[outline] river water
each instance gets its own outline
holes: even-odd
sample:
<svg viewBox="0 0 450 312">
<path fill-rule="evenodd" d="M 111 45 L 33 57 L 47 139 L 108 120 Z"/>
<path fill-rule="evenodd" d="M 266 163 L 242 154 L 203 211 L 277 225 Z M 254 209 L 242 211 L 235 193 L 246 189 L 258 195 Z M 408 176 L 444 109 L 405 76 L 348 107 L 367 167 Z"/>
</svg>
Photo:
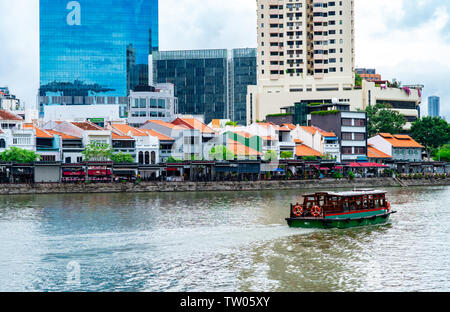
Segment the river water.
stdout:
<svg viewBox="0 0 450 312">
<path fill-rule="evenodd" d="M 450 187 L 387 188 L 393 209 L 398 211 L 386 225 L 343 230 L 312 230 L 288 228 L 284 219 L 289 213 L 289 203 L 300 201 L 300 195 L 310 190 L 249 192 L 135 194 L 99 194 L 12 196 L 0 196 L 0 291 L 283 291 L 450 291 Z"/>
</svg>

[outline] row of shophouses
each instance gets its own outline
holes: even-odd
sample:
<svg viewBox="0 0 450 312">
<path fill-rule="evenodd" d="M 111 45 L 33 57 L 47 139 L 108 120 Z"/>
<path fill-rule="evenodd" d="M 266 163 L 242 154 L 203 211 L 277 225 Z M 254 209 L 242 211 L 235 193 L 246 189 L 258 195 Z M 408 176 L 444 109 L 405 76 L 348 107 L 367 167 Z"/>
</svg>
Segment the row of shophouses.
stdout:
<svg viewBox="0 0 450 312">
<path fill-rule="evenodd" d="M 360 162 L 379 163 L 394 161 L 421 162 L 423 158 L 423 147 L 407 135 L 381 134 L 372 138 L 367 137 L 367 121 L 364 113 L 340 113 L 346 116 L 336 116 L 338 123 L 327 120 L 315 122 L 321 126 L 298 126 L 291 124 L 255 123 L 248 126 L 229 126 L 226 120 L 214 120 L 208 125 L 193 117 L 179 117 L 170 122 L 159 120 L 149 120 L 138 128 L 131 126 L 124 121 L 115 123 L 95 123 L 95 120 L 76 121 L 67 121 L 59 120 L 36 123 L 27 123 L 20 117 L 9 111 L 0 110 L 0 153 L 12 146 L 37 152 L 42 162 L 60 162 L 66 164 L 82 163 L 86 161 L 82 153 L 90 143 L 101 143 L 110 145 L 115 153 L 126 153 L 132 155 L 138 165 L 151 165 L 165 163 L 170 159 L 185 160 L 220 160 L 220 155 L 210 153 L 214 147 L 223 146 L 232 153 L 223 156 L 238 160 L 264 160 L 268 153 L 282 158 L 295 160 L 309 158 L 334 160 L 338 163 Z M 332 129 L 327 129 L 327 124 L 334 125 Z"/>
</svg>

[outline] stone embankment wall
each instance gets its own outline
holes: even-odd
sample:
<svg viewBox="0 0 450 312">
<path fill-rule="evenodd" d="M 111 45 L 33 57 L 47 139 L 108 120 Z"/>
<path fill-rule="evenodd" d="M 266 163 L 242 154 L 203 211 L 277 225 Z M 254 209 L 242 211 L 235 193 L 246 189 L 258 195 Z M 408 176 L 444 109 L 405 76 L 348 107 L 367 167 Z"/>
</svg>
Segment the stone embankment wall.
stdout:
<svg viewBox="0 0 450 312">
<path fill-rule="evenodd" d="M 277 190 L 300 189 L 312 189 L 323 190 L 339 188 L 375 188 L 379 189 L 385 187 L 431 186 L 435 186 L 450 185 L 450 179 L 440 180 L 402 180 L 403 186 L 395 180 L 390 178 L 382 178 L 378 179 L 356 179 L 353 181 L 328 179 L 320 180 L 292 181 L 266 181 L 244 182 L 145 182 L 138 184 L 127 183 L 123 184 L 119 183 L 95 184 L 64 184 L 60 183 L 52 184 L 47 183 L 37 184 L 6 184 L 0 185 L 0 195 L 35 194 L 53 194 L 76 193 L 111 193 L 126 192 L 130 193 L 153 192 L 176 192 L 239 191 Z"/>
</svg>

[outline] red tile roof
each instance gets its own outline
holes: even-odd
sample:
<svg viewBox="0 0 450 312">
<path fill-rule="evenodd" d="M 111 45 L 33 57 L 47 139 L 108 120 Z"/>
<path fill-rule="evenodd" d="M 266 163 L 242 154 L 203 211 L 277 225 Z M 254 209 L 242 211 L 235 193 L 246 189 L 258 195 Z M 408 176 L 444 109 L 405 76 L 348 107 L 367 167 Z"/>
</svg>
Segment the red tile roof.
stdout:
<svg viewBox="0 0 450 312">
<path fill-rule="evenodd" d="M 39 138 L 54 138 L 54 136 L 50 133 L 45 130 L 39 128 L 31 124 L 23 124 L 23 129 L 34 129 L 36 134 L 36 137 Z"/>
<path fill-rule="evenodd" d="M 197 119 L 193 118 L 176 118 L 172 123 L 176 125 L 181 125 L 186 126 L 191 129 L 194 129 L 199 130 L 203 133 L 215 133 L 215 131 L 202 122 Z"/>
<path fill-rule="evenodd" d="M 79 137 L 77 137 L 63 133 L 58 131 L 52 130 L 45 130 L 49 133 L 53 135 L 57 135 L 60 136 L 63 140 L 66 139 L 82 139 Z"/>
<path fill-rule="evenodd" d="M 83 130 L 90 131 L 101 130 L 99 131 L 104 130 L 104 129 L 98 126 L 97 125 L 90 122 L 70 122 L 74 125 Z"/>
<path fill-rule="evenodd" d="M 190 129 L 190 128 L 184 125 L 176 125 L 172 123 L 165 122 L 160 120 L 149 120 L 145 123 L 152 123 L 160 125 L 165 127 L 168 128 L 176 130 L 185 130 Z"/>
<path fill-rule="evenodd" d="M 23 118 L 11 112 L 9 112 L 5 110 L 0 110 L 0 120 L 8 120 L 19 121 L 23 121 Z"/>
<path fill-rule="evenodd" d="M 174 139 L 170 137 L 153 130 L 149 129 L 138 129 L 147 133 L 151 136 L 156 137 L 161 141 L 174 141 Z"/>
<path fill-rule="evenodd" d="M 227 148 L 234 154 L 238 156 L 258 156 L 262 155 L 261 153 L 239 142 L 235 141 L 231 139 L 228 139 L 228 143 Z"/>
</svg>

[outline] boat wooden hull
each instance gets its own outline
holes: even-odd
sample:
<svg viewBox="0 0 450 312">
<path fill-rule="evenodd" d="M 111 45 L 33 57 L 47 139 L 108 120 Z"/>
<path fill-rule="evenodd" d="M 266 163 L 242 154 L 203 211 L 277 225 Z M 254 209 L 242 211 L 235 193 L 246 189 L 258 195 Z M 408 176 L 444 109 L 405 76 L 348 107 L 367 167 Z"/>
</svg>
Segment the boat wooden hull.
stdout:
<svg viewBox="0 0 450 312">
<path fill-rule="evenodd" d="M 388 222 L 390 215 L 396 212 L 383 212 L 385 213 L 366 216 L 360 216 L 356 217 L 354 216 L 346 218 L 341 217 L 337 218 L 287 218 L 286 220 L 289 226 L 293 228 L 312 228 L 329 229 L 333 228 L 344 229 L 363 226 L 383 224 Z"/>
</svg>

